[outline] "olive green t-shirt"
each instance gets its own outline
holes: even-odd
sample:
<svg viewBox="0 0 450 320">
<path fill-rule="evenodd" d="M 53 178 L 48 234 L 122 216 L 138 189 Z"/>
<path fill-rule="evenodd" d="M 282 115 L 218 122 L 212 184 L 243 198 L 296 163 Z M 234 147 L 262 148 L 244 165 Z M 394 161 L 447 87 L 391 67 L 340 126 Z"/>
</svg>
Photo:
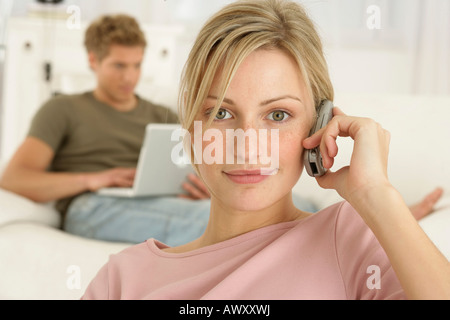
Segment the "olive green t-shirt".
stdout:
<svg viewBox="0 0 450 320">
<path fill-rule="evenodd" d="M 43 105 L 34 117 L 28 135 L 40 139 L 51 147 L 55 153 L 54 158 L 48 170 L 54 172 L 94 172 L 119 167 L 136 167 L 145 132 L 145 128 L 148 123 L 178 123 L 177 115 L 168 108 L 154 104 L 138 97 L 138 104 L 133 110 L 126 112 L 121 112 L 106 104 L 96 100 L 92 92 L 88 92 L 77 95 L 63 95 L 55 97 Z M 57 202 L 57 208 L 63 213 L 72 198 Z"/>
</svg>

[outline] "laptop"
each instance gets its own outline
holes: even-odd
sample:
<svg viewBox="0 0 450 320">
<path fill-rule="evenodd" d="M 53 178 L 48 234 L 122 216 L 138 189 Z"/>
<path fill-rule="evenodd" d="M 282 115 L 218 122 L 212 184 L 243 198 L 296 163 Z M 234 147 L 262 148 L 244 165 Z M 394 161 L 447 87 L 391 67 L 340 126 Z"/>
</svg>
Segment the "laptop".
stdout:
<svg viewBox="0 0 450 320">
<path fill-rule="evenodd" d="M 195 173 L 191 165 L 191 159 L 183 152 L 175 152 L 181 150 L 182 142 L 181 138 L 173 142 L 172 134 L 181 129 L 181 125 L 173 124 L 147 124 L 144 139 L 139 156 L 134 183 L 131 188 L 119 188 L 111 187 L 99 189 L 96 194 L 108 196 L 127 197 L 159 196 L 178 195 L 186 192 L 181 186 L 189 173 Z M 173 137 L 179 137 L 182 135 L 178 134 Z"/>
</svg>

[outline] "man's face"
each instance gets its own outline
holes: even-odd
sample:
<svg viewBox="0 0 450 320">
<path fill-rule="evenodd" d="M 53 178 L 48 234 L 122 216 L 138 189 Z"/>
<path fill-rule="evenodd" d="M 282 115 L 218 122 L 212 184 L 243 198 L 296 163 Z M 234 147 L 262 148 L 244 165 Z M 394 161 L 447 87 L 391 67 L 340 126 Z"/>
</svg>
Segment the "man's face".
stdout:
<svg viewBox="0 0 450 320">
<path fill-rule="evenodd" d="M 89 53 L 89 60 L 92 70 L 96 73 L 97 79 L 97 89 L 105 98 L 114 103 L 124 103 L 128 102 L 134 98 L 134 91 L 140 77 L 141 71 L 141 66 L 144 54 L 144 48 L 140 46 L 135 46 L 111 45 L 108 55 L 101 60 L 93 53 Z"/>
</svg>

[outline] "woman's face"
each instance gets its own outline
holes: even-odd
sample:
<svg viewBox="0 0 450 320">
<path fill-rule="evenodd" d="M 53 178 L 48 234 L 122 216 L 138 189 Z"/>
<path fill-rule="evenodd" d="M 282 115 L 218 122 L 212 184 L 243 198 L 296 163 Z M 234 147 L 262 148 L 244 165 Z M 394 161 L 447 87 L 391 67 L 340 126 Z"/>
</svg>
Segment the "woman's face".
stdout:
<svg viewBox="0 0 450 320">
<path fill-rule="evenodd" d="M 206 124 L 220 94 L 219 81 L 221 74 L 217 74 L 202 110 L 195 120 L 202 124 L 203 136 L 201 147 L 203 162 L 197 166 L 201 176 L 211 192 L 212 198 L 233 209 L 243 211 L 254 211 L 267 208 L 281 200 L 291 198 L 291 190 L 300 177 L 303 168 L 302 151 L 302 142 L 307 136 L 312 125 L 314 108 L 295 60 L 282 50 L 265 50 L 261 49 L 253 52 L 243 61 L 231 82 L 223 103 L 211 126 L 206 130 Z M 246 141 L 240 146 L 238 141 Z M 199 147 L 196 153 L 198 158 Z"/>
</svg>

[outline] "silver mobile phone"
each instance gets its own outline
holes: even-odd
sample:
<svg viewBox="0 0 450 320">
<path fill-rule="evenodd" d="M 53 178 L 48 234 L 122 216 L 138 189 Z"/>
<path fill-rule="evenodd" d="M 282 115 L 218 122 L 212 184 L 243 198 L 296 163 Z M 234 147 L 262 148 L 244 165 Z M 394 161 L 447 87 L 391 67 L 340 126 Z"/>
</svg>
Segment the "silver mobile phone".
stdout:
<svg viewBox="0 0 450 320">
<path fill-rule="evenodd" d="M 305 150 L 304 155 L 304 163 L 306 170 L 309 175 L 313 177 L 317 177 L 321 176 L 326 173 L 327 169 L 323 167 L 322 158 L 319 146 L 316 147 L 316 148 Z M 316 121 L 310 132 L 309 136 L 311 136 L 322 128 L 326 126 L 333 116 L 333 103 L 328 100 L 323 100 L 320 104 L 317 111 L 317 116 Z"/>
</svg>

